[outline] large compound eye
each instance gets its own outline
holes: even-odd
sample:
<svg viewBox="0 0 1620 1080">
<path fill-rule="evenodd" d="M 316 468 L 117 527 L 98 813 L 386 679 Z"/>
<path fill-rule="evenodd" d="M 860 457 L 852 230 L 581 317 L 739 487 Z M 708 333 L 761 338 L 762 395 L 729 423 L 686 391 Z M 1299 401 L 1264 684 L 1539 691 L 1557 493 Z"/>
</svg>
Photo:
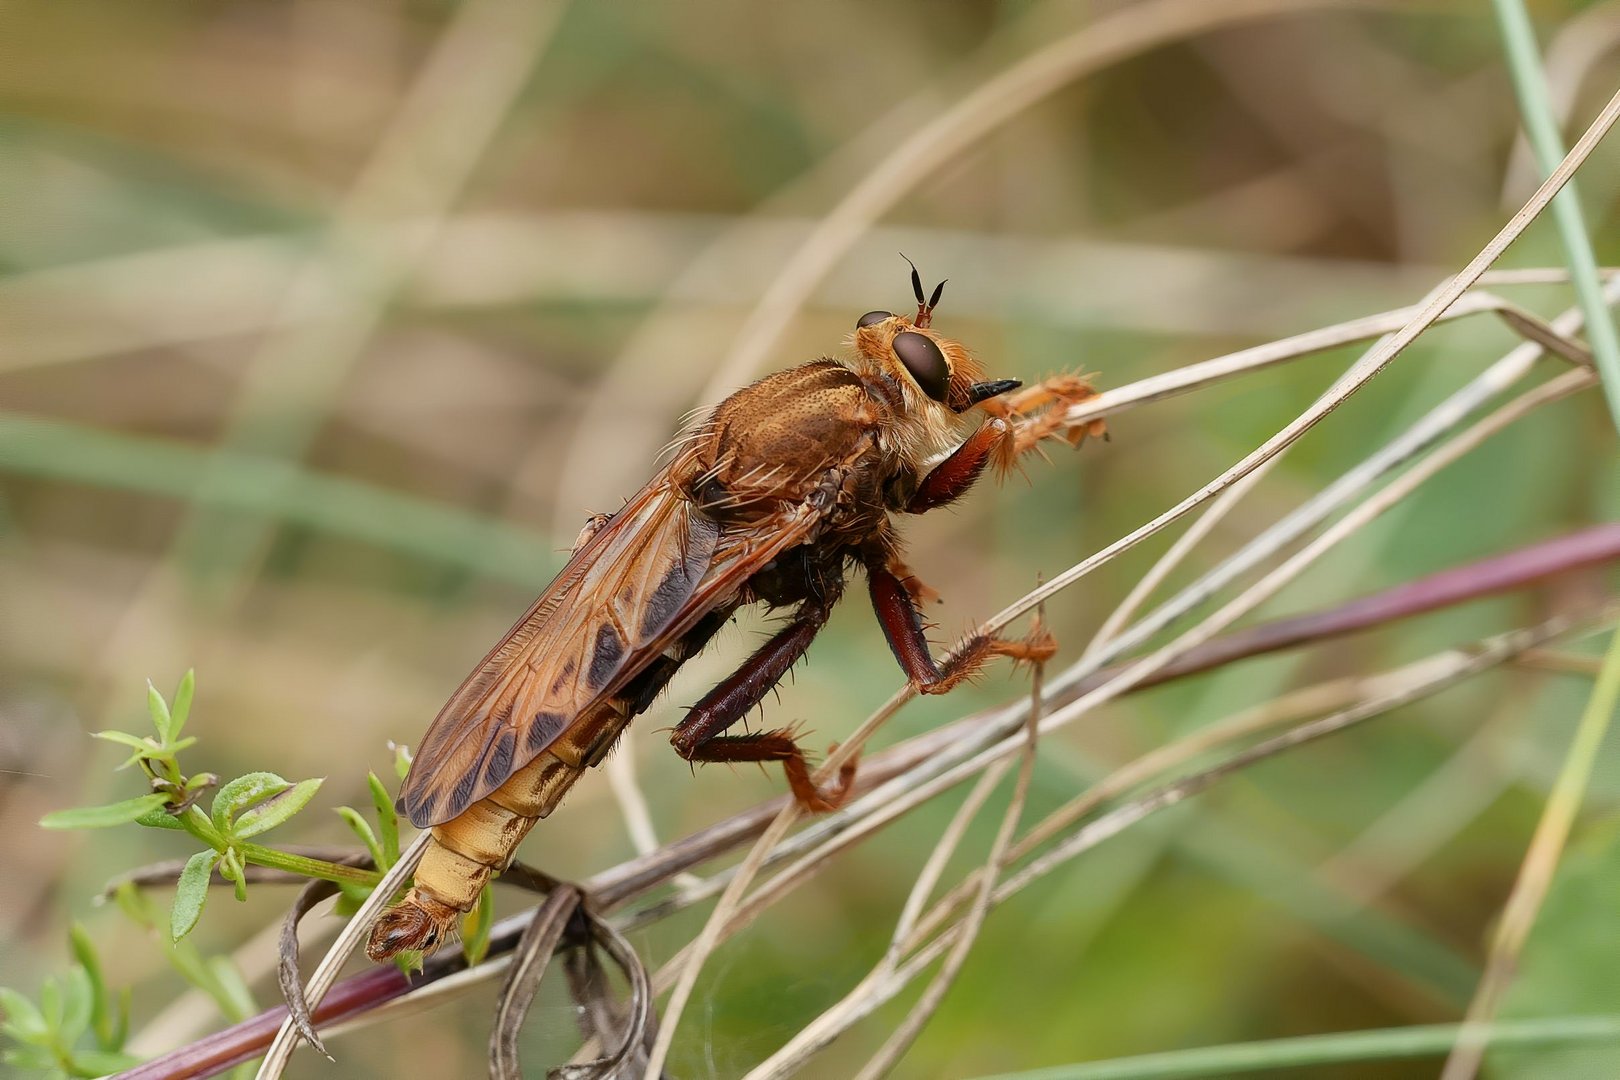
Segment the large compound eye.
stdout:
<svg viewBox="0 0 1620 1080">
<path fill-rule="evenodd" d="M 892 313 L 880 310 L 875 310 L 867 313 L 860 317 L 857 323 L 857 328 L 863 328 L 886 320 L 893 317 Z"/>
<path fill-rule="evenodd" d="M 895 336 L 892 345 L 893 349 L 919 387 L 933 400 L 944 402 L 949 389 L 950 371 L 944 355 L 936 343 L 926 335 L 905 330 Z"/>
</svg>

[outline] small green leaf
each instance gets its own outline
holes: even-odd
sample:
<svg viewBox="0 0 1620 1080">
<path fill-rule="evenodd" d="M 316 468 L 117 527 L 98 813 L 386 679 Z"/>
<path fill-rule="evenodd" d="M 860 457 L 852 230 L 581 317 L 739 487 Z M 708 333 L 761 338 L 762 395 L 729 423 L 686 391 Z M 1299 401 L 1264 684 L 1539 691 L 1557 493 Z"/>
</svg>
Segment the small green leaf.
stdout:
<svg viewBox="0 0 1620 1080">
<path fill-rule="evenodd" d="M 250 990 L 233 960 L 226 955 L 215 955 L 208 958 L 207 965 L 215 986 L 213 995 L 223 1014 L 232 1021 L 238 1022 L 256 1014 L 259 1010 Z"/>
<path fill-rule="evenodd" d="M 46 1026 L 54 1033 L 59 1029 L 62 1017 L 62 1004 L 61 989 L 55 978 L 49 977 L 43 981 L 40 991 L 40 1010 L 43 1015 Z"/>
<path fill-rule="evenodd" d="M 62 984 L 62 1017 L 57 1029 L 59 1042 L 70 1047 L 89 1029 L 93 1006 L 93 992 L 89 976 L 82 967 L 74 966 L 67 971 Z"/>
<path fill-rule="evenodd" d="M 352 916 L 357 911 L 369 896 L 372 890 L 370 888 L 349 883 L 338 883 L 339 895 L 333 906 L 333 912 L 340 917 Z"/>
<path fill-rule="evenodd" d="M 372 858 L 375 865 L 379 868 L 385 868 L 383 852 L 375 834 L 359 812 L 348 806 L 340 806 L 335 810 L 366 847 Z"/>
<path fill-rule="evenodd" d="M 209 889 L 210 876 L 214 866 L 220 857 L 220 853 L 211 850 L 196 853 L 189 858 L 178 880 L 178 886 L 171 914 L 171 939 L 178 942 L 191 932 L 200 917 Z"/>
<path fill-rule="evenodd" d="M 48 1042 L 44 1044 L 31 1044 L 8 1049 L 1 1060 L 25 1070 L 35 1070 L 43 1072 L 48 1080 L 55 1080 L 66 1075 L 60 1070 L 57 1052 L 54 1045 Z"/>
<path fill-rule="evenodd" d="M 118 1034 L 114 1007 L 109 998 L 108 990 L 97 954 L 87 932 L 81 924 L 74 922 L 69 931 L 70 949 L 89 980 L 92 994 L 90 1025 L 98 1043 L 103 1049 L 116 1050 L 123 1044 Z"/>
<path fill-rule="evenodd" d="M 125 986 L 119 990 L 113 1010 L 114 1018 L 109 1035 L 103 1044 L 103 1048 L 109 1050 L 121 1050 L 128 1038 L 130 1016 L 132 997 L 132 988 Z"/>
<path fill-rule="evenodd" d="M 368 782 L 378 822 L 382 848 L 385 861 L 378 864 L 378 869 L 386 871 L 398 861 L 400 850 L 398 816 L 396 808 L 385 786 L 375 773 L 368 771 Z"/>
<path fill-rule="evenodd" d="M 43 1014 L 28 997 L 13 989 L 0 987 L 0 1007 L 6 1018 L 2 1029 L 9 1035 L 21 1042 L 35 1043 L 42 1039 L 49 1039 L 50 1029 Z"/>
<path fill-rule="evenodd" d="M 39 821 L 42 827 L 51 829 L 101 828 L 120 825 L 135 821 L 145 815 L 167 804 L 167 796 L 155 793 L 117 803 L 91 807 L 66 809 L 47 814 Z"/>
<path fill-rule="evenodd" d="M 391 744 L 394 751 L 394 765 L 397 778 L 403 782 L 411 766 L 413 759 L 412 751 L 408 745 L 402 744 Z"/>
<path fill-rule="evenodd" d="M 253 772 L 239 777 L 225 784 L 216 794 L 211 805 L 211 817 L 216 828 L 221 832 L 230 835 L 231 823 L 239 813 L 255 803 L 286 790 L 291 786 L 291 782 L 273 773 L 267 772 Z"/>
<path fill-rule="evenodd" d="M 475 908 L 463 917 L 462 924 L 463 953 L 470 967 L 482 962 L 488 952 L 493 918 L 492 887 L 486 884 L 480 894 Z"/>
<path fill-rule="evenodd" d="M 178 685 L 170 711 L 171 721 L 169 734 L 166 741 L 171 742 L 179 737 L 188 718 L 195 690 L 195 669 L 188 669 Z"/>
<path fill-rule="evenodd" d="M 147 812 L 135 819 L 136 823 L 143 826 L 174 830 L 183 830 L 184 826 L 177 817 L 169 813 L 165 806 Z"/>
<path fill-rule="evenodd" d="M 147 698 L 149 715 L 158 735 L 160 743 L 167 743 L 170 737 L 172 724 L 171 714 L 167 702 L 149 679 Z"/>
<path fill-rule="evenodd" d="M 313 797 L 323 782 L 325 778 L 313 778 L 302 781 L 242 812 L 236 819 L 230 835 L 242 840 L 260 834 L 281 824 L 304 808 Z"/>
<path fill-rule="evenodd" d="M 74 1051 L 73 1058 L 74 1063 L 84 1076 L 107 1076 L 128 1070 L 141 1063 L 142 1059 L 136 1056 L 121 1052 L 102 1050 Z"/>
<path fill-rule="evenodd" d="M 85 969 L 92 981 L 93 986 L 104 988 L 98 958 L 95 953 L 93 945 L 84 926 L 76 921 L 70 924 L 69 935 L 70 950 L 78 964 Z"/>
<path fill-rule="evenodd" d="M 158 749 L 149 739 L 114 729 L 96 732 L 92 734 L 93 738 L 111 742 L 130 747 L 138 751 L 144 752 Z"/>
<path fill-rule="evenodd" d="M 233 884 L 235 897 L 239 903 L 247 900 L 247 886 L 244 867 L 240 855 L 235 848 L 228 848 L 224 853 L 219 865 L 222 875 Z"/>
<path fill-rule="evenodd" d="M 115 901 L 128 918 L 139 926 L 149 929 L 156 929 L 156 924 L 151 903 L 147 896 L 130 881 L 125 880 L 114 888 L 113 895 Z"/>
</svg>

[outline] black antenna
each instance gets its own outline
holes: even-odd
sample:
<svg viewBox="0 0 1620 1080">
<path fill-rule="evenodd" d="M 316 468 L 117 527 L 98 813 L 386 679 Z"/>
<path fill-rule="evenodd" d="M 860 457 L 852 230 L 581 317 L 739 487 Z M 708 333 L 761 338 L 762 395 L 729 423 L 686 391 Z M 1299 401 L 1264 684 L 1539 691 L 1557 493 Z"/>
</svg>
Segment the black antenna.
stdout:
<svg viewBox="0 0 1620 1080">
<path fill-rule="evenodd" d="M 911 281 L 916 299 L 920 308 L 924 308 L 928 306 L 925 302 L 925 296 L 919 272 L 913 262 L 901 252 L 901 256 L 911 267 Z"/>
<path fill-rule="evenodd" d="M 930 311 L 937 306 L 941 298 L 944 286 L 949 279 L 944 279 L 937 285 L 927 306 Z"/>
</svg>

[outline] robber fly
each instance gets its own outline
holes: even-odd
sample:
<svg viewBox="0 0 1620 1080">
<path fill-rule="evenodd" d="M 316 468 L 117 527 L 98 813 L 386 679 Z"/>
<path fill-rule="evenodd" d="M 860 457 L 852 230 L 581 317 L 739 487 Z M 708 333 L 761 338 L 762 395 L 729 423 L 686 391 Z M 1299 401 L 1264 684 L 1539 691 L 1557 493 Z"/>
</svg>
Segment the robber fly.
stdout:
<svg viewBox="0 0 1620 1080">
<path fill-rule="evenodd" d="M 781 762 L 797 803 L 809 811 L 828 811 L 845 800 L 854 777 L 853 763 L 826 789 L 818 787 L 790 728 L 727 735 L 806 651 L 841 596 L 850 568 L 862 567 L 880 624 L 906 677 L 923 693 L 947 692 L 995 655 L 1033 661 L 1051 654 L 1050 638 L 971 638 L 940 664 L 931 654 L 916 604 L 928 591 L 903 564 L 891 513 L 924 513 L 960 498 L 992 460 L 1006 466 L 1024 448 L 1001 396 L 1021 386 L 1017 380 L 987 380 L 977 359 L 930 325 L 944 282 L 928 298 L 913 266 L 914 317 L 877 310 L 860 316 L 853 334 L 853 360 L 820 359 L 764 378 L 730 396 L 676 442 L 669 463 L 615 514 L 590 520 L 564 569 L 448 701 L 424 737 L 398 799 L 401 811 L 434 836 L 407 895 L 373 925 L 366 952 L 375 960 L 438 946 L 538 819 L 549 814 L 586 768 L 600 764 L 630 720 L 647 709 L 682 664 L 701 650 L 740 606 L 758 603 L 792 611 L 786 624 L 686 714 L 670 738 L 676 751 L 690 762 Z M 1003 407 L 962 440 L 962 415 L 980 405 Z M 1071 377 L 1056 396 L 1092 394 L 1085 381 Z"/>
</svg>

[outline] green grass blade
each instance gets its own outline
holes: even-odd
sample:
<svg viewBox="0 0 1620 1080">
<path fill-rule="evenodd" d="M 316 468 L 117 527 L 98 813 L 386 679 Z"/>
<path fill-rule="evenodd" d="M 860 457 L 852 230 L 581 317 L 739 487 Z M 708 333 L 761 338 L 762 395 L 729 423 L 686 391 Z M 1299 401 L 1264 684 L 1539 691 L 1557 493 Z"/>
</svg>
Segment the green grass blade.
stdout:
<svg viewBox="0 0 1620 1080">
<path fill-rule="evenodd" d="M 124 435 L 66 422 L 0 413 L 0 470 L 188 500 L 203 498 L 224 509 L 278 519 L 538 589 L 563 564 L 559 552 L 542 536 L 453 508 L 345 478 L 321 475 L 298 466 L 263 458 L 191 446 L 176 440 Z M 232 478 L 230 483 L 203 484 L 211 463 Z"/>
<path fill-rule="evenodd" d="M 1620 340 L 1613 320 L 1603 300 L 1597 265 L 1573 178 L 1553 200 L 1552 209 L 1579 303 L 1585 315 L 1587 333 L 1616 428 L 1620 431 Z M 1547 91 L 1536 35 L 1522 0 L 1493 0 L 1527 137 L 1544 175 L 1556 168 L 1566 153 Z"/>
<path fill-rule="evenodd" d="M 1224 1077 L 1277 1069 L 1438 1056 L 1448 1051 L 1459 1033 L 1460 1024 L 1439 1024 L 1317 1035 L 1214 1046 L 1053 1067 L 979 1078 L 983 1080 L 1169 1080 L 1173 1078 Z M 1620 1041 L 1620 1016 L 1592 1016 L 1508 1021 L 1493 1026 L 1492 1047 L 1518 1047 Z"/>
</svg>

